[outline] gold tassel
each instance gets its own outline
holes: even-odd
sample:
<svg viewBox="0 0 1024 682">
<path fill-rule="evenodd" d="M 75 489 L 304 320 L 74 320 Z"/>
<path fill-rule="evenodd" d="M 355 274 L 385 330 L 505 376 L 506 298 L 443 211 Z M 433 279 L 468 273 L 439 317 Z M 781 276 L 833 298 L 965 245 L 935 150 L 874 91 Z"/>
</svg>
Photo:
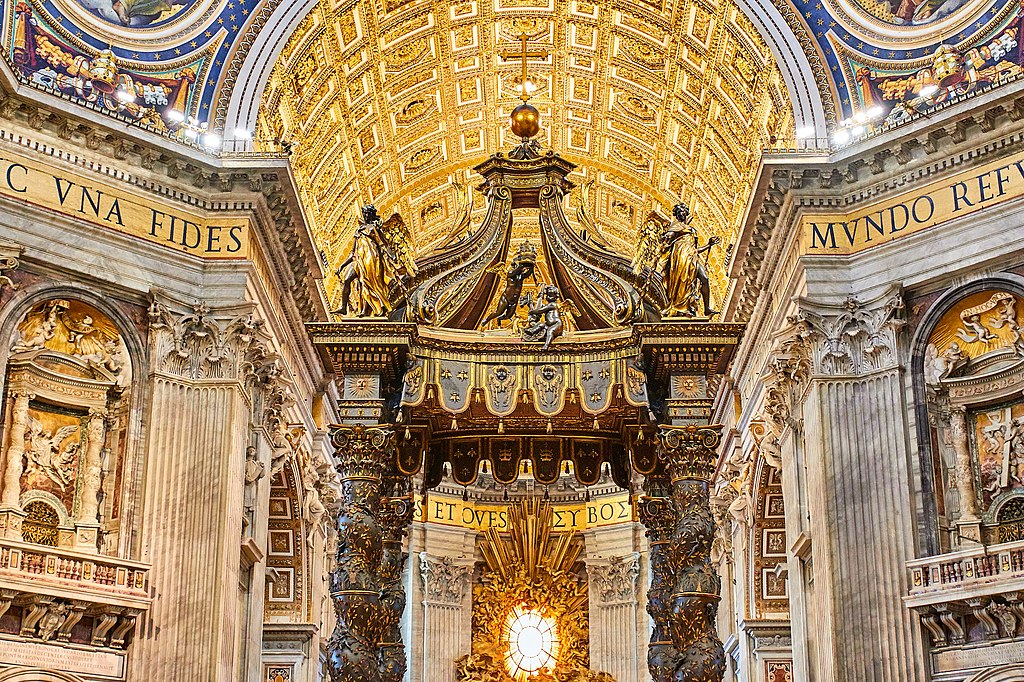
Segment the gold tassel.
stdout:
<svg viewBox="0 0 1024 682">
<path fill-rule="evenodd" d="M 551 420 L 549 419 L 547 423 L 547 425 L 546 430 L 549 434 L 553 432 L 553 425 Z"/>
<path fill-rule="evenodd" d="M 451 430 L 458 430 L 458 424 L 457 419 L 453 417 L 451 425 Z"/>
<path fill-rule="evenodd" d="M 411 432 L 409 428 L 407 427 L 405 431 L 404 438 L 406 440 L 410 440 L 411 438 Z"/>
<path fill-rule="evenodd" d="M 499 420 L 499 423 L 497 429 L 497 433 L 502 434 L 503 434 L 505 430 L 504 428 L 504 424 L 503 420 Z"/>
<path fill-rule="evenodd" d="M 600 425 L 598 420 L 596 416 L 595 417 L 593 423 L 593 429 L 598 430 L 600 429 Z"/>
</svg>

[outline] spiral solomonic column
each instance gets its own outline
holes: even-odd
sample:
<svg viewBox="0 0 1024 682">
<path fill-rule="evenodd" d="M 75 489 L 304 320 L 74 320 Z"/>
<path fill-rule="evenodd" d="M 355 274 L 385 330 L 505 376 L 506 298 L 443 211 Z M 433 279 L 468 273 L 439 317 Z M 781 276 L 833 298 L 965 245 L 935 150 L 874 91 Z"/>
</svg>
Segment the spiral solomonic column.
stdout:
<svg viewBox="0 0 1024 682">
<path fill-rule="evenodd" d="M 401 634 L 401 621 L 407 598 L 403 581 L 404 569 L 409 555 L 403 551 L 403 538 L 413 518 L 413 501 L 411 491 L 405 492 L 406 478 L 392 473 L 384 478 L 383 484 L 384 496 L 380 516 L 380 524 L 383 534 L 383 559 L 381 569 L 381 584 L 380 601 L 383 623 L 383 635 L 380 643 L 379 664 L 382 682 L 402 682 L 407 669 L 407 662 Z"/>
<path fill-rule="evenodd" d="M 381 682 L 380 653 L 387 620 L 381 597 L 384 550 L 384 535 L 379 520 L 382 507 L 382 477 L 394 456 L 395 436 L 390 426 L 364 426 L 359 424 L 332 426 L 330 432 L 331 441 L 336 450 L 336 466 L 341 478 L 341 490 L 337 521 L 338 539 L 337 564 L 329 582 L 336 615 L 336 626 L 329 643 L 329 666 L 332 682 Z"/>
<path fill-rule="evenodd" d="M 638 510 L 640 518 L 645 527 L 649 541 L 649 563 L 651 580 L 647 593 L 647 610 L 652 619 L 653 628 L 648 650 L 648 665 L 653 682 L 673 682 L 675 665 L 680 655 L 671 634 L 677 554 L 672 547 L 672 539 L 677 522 L 675 510 L 670 494 L 670 481 L 665 477 L 648 476 L 644 482 L 644 495 L 639 499 Z"/>
<path fill-rule="evenodd" d="M 659 434 L 660 453 L 671 480 L 671 498 L 675 513 L 676 524 L 670 547 L 675 555 L 673 563 L 675 570 L 670 633 L 679 656 L 675 664 L 673 681 L 680 682 L 722 682 L 726 666 L 723 646 L 715 628 L 721 591 L 721 581 L 709 559 L 716 525 L 710 507 L 709 488 L 717 457 L 716 450 L 721 438 L 721 425 L 666 427 Z"/>
</svg>

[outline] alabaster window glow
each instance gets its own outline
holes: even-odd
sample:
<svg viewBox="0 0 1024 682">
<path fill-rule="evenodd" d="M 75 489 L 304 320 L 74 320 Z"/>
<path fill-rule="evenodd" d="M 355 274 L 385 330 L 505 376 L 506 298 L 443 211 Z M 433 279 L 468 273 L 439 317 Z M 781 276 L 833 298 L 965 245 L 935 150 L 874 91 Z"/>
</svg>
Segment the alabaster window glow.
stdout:
<svg viewBox="0 0 1024 682">
<path fill-rule="evenodd" d="M 514 679 L 525 680 L 543 668 L 553 668 L 556 664 L 559 644 L 556 625 L 553 619 L 536 610 L 523 607 L 518 607 L 510 613 L 506 622 L 506 631 L 509 647 L 506 662 L 509 673 Z"/>
</svg>

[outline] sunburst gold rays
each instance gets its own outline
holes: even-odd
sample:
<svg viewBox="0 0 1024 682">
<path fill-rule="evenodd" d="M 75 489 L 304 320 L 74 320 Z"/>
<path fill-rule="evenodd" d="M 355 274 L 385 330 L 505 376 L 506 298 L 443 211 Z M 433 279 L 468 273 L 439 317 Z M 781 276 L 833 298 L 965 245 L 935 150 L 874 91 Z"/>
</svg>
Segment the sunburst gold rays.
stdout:
<svg viewBox="0 0 1024 682">
<path fill-rule="evenodd" d="M 583 547 L 575 541 L 575 532 L 553 534 L 553 509 L 537 500 L 525 500 L 510 509 L 508 525 L 509 539 L 504 539 L 496 528 L 487 528 L 481 549 L 489 570 L 506 579 L 511 578 L 522 566 L 530 583 L 537 582 L 543 569 L 554 575 L 570 573 L 580 556 Z"/>
</svg>

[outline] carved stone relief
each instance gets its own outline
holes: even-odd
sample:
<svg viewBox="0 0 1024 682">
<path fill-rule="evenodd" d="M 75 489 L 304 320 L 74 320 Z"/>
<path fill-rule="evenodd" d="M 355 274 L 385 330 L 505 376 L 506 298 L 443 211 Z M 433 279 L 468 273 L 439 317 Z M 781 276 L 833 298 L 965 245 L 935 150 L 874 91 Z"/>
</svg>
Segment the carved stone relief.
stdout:
<svg viewBox="0 0 1024 682">
<path fill-rule="evenodd" d="M 810 342 L 812 369 L 815 375 L 832 376 L 859 375 L 873 371 L 895 367 L 898 363 L 897 344 L 897 333 L 904 324 L 902 291 L 893 290 L 875 299 L 866 302 L 851 296 L 840 306 L 818 304 L 805 299 L 800 300 L 798 311 L 790 320 L 798 326 L 800 336 Z"/>
</svg>

